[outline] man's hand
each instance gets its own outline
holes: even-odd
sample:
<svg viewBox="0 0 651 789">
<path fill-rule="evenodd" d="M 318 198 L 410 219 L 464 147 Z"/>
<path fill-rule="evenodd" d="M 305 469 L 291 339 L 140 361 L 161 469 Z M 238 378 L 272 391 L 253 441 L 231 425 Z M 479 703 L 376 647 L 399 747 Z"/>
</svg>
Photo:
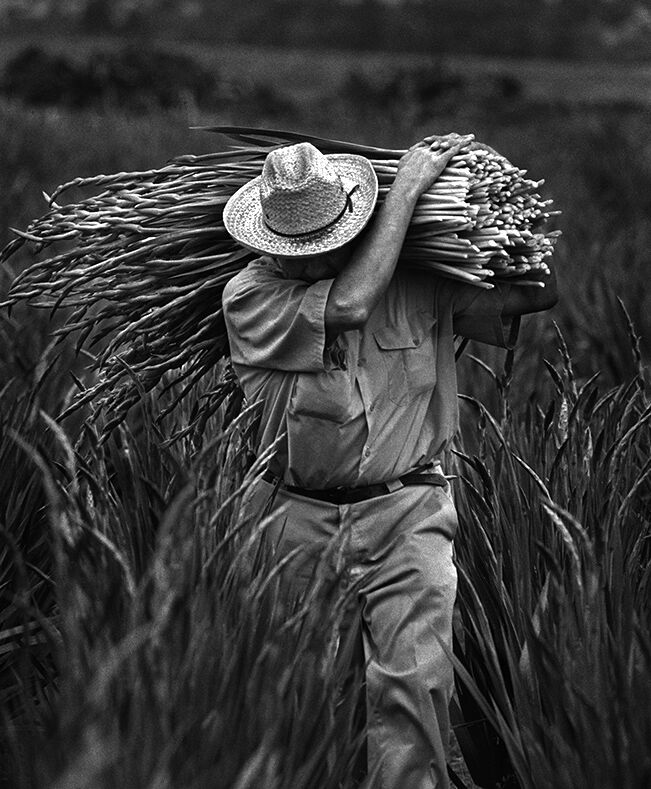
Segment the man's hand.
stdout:
<svg viewBox="0 0 651 789">
<path fill-rule="evenodd" d="M 335 278 L 326 303 L 325 322 L 327 337 L 330 342 L 341 332 L 363 326 L 391 280 L 417 200 L 436 180 L 454 155 L 464 150 L 474 140 L 472 135 L 450 135 L 428 137 L 410 148 L 401 158 L 395 180 L 378 211 L 361 240 L 355 247 L 350 261 Z"/>
<path fill-rule="evenodd" d="M 457 154 L 467 149 L 474 139 L 474 135 L 461 135 L 452 133 L 442 136 L 430 136 L 412 146 L 400 159 L 394 185 L 398 189 L 404 188 L 410 190 L 418 197 L 429 189 L 441 174 L 451 159 Z"/>
</svg>

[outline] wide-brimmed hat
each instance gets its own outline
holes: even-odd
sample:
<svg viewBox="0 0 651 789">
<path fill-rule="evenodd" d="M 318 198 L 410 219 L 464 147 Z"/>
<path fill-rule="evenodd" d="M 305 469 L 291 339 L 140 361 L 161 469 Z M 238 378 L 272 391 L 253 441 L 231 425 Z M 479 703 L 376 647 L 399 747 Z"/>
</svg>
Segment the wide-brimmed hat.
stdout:
<svg viewBox="0 0 651 789">
<path fill-rule="evenodd" d="M 362 156 L 353 154 L 323 154 L 310 143 L 305 142 L 272 150 L 266 157 L 261 175 L 247 183 L 231 196 L 224 209 L 223 220 L 229 234 L 244 246 L 255 251 L 276 256 L 299 257 L 324 253 L 342 246 L 356 236 L 368 222 L 377 200 L 378 182 L 376 174 L 369 160 Z"/>
</svg>

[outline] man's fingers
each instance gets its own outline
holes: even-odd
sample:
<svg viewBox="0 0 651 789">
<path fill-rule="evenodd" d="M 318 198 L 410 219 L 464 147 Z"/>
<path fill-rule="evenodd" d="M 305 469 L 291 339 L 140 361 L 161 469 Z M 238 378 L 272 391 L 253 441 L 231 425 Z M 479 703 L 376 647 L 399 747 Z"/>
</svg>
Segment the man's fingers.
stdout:
<svg viewBox="0 0 651 789">
<path fill-rule="evenodd" d="M 474 135 L 470 134 L 466 135 L 451 134 L 439 141 L 439 147 L 445 149 L 456 147 L 462 147 L 468 144 L 474 140 Z"/>
<path fill-rule="evenodd" d="M 431 148 L 432 152 L 437 153 L 442 156 L 448 161 L 454 156 L 468 147 L 474 138 L 474 135 L 466 135 L 462 137 L 457 136 L 457 139 L 450 139 L 443 141 L 441 145 L 437 148 Z"/>
<path fill-rule="evenodd" d="M 474 134 L 461 135 L 457 133 L 451 133 L 446 135 L 431 135 L 416 143 L 408 150 L 412 151 L 422 149 L 428 150 L 435 157 L 440 157 L 446 164 L 455 155 L 471 144 L 474 139 Z"/>
<path fill-rule="evenodd" d="M 470 141 L 461 141 L 452 146 L 447 150 L 451 150 L 456 153 L 467 148 L 468 148 Z"/>
<path fill-rule="evenodd" d="M 415 149 L 431 147 L 430 143 L 425 139 L 420 141 L 419 141 L 410 147 L 409 150 L 415 150 Z"/>
<path fill-rule="evenodd" d="M 461 141 L 470 142 L 475 139 L 473 134 L 466 134 L 462 135 L 454 132 L 443 135 L 434 135 L 426 136 L 423 140 L 416 143 L 413 147 L 421 147 L 424 145 L 431 147 L 438 147 L 442 146 L 447 147 Z"/>
</svg>

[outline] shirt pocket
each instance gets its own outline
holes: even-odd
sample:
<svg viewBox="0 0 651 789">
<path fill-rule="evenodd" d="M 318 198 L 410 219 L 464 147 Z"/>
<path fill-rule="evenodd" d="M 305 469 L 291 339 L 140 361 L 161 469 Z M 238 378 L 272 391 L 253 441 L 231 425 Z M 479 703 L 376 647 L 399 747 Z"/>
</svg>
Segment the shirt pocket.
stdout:
<svg viewBox="0 0 651 789">
<path fill-rule="evenodd" d="M 407 397 L 416 397 L 432 390 L 436 384 L 436 348 L 433 336 L 433 329 L 436 322 L 432 317 L 419 314 L 405 324 L 398 326 L 387 326 L 373 332 L 374 338 L 380 350 L 380 356 L 384 364 L 387 376 L 387 390 L 389 399 L 396 404 L 400 403 Z"/>
</svg>

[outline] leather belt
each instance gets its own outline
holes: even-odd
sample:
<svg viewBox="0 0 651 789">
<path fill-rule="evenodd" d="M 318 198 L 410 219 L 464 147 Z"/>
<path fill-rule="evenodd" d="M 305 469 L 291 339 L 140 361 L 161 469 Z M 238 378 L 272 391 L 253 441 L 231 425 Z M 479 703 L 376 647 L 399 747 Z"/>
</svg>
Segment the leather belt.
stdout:
<svg viewBox="0 0 651 789">
<path fill-rule="evenodd" d="M 441 472 L 410 472 L 393 481 L 355 487 L 337 487 L 321 489 L 309 489 L 283 484 L 280 479 L 267 470 L 262 476 L 263 480 L 294 494 L 334 504 L 350 504 L 389 494 L 404 486 L 421 485 L 446 486 L 448 483 L 446 478 Z"/>
</svg>

